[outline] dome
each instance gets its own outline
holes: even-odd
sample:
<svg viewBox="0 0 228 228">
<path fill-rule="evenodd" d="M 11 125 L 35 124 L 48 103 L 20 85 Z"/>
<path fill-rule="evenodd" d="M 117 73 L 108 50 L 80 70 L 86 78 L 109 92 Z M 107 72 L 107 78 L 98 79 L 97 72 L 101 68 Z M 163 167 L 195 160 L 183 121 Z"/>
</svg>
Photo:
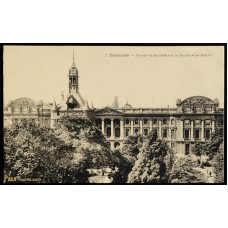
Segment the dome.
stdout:
<svg viewBox="0 0 228 228">
<path fill-rule="evenodd" d="M 31 106 L 35 105 L 35 106 L 39 104 L 34 100 L 30 98 L 28 98 L 22 97 L 24 98 L 19 98 L 13 101 L 10 105 L 11 106 Z"/>
</svg>

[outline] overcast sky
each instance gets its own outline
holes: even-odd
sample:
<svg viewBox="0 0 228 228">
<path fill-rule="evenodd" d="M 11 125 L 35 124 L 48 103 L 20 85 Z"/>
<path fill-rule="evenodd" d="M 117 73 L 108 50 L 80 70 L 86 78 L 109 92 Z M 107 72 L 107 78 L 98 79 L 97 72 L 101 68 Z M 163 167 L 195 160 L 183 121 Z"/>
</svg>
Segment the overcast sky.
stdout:
<svg viewBox="0 0 228 228">
<path fill-rule="evenodd" d="M 223 47 L 159 47 L 153 46 L 151 47 L 109 46 L 93 46 L 89 47 L 77 46 L 5 46 L 4 51 L 4 103 L 22 97 L 27 97 L 48 102 L 52 102 L 54 98 L 59 102 L 62 89 L 66 95 L 68 92 L 68 72 L 72 62 L 73 48 L 75 53 L 75 62 L 79 72 L 79 89 L 82 96 L 90 102 L 92 100 L 95 107 L 100 107 L 112 104 L 114 96 L 118 96 L 120 106 L 123 106 L 127 101 L 134 107 L 167 107 L 167 105 L 174 107 L 177 98 L 185 99 L 187 97 L 199 95 L 208 97 L 212 99 L 218 98 L 220 103 L 220 107 L 223 107 L 224 97 L 224 58 Z M 118 54 L 123 54 L 125 57 L 117 57 Z"/>
</svg>

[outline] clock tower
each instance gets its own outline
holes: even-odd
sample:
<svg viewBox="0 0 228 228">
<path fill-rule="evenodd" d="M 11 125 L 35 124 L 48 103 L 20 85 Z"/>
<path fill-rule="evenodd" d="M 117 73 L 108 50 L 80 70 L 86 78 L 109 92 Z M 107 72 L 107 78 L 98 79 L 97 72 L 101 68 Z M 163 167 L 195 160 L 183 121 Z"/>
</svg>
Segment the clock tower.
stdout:
<svg viewBox="0 0 228 228">
<path fill-rule="evenodd" d="M 69 73 L 68 75 L 69 79 L 68 83 L 69 91 L 67 98 L 67 102 L 66 102 L 68 110 L 71 109 L 78 109 L 84 106 L 85 105 L 85 101 L 81 95 L 79 91 L 79 79 L 78 70 L 75 64 L 74 55 L 74 51 L 73 54 L 73 60 L 71 68 L 69 69 Z"/>
<path fill-rule="evenodd" d="M 74 51 L 73 54 L 73 62 L 71 68 L 69 70 L 69 93 L 71 94 L 78 93 L 79 91 L 78 76 L 79 78 L 78 74 L 78 70 L 75 64 L 74 57 Z"/>
</svg>

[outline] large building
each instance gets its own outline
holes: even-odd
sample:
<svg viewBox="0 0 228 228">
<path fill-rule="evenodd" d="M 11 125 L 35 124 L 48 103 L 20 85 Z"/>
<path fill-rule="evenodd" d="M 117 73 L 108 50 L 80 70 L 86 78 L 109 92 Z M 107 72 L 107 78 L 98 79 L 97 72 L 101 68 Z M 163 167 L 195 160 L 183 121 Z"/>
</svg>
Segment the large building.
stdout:
<svg viewBox="0 0 228 228">
<path fill-rule="evenodd" d="M 36 122 L 42 124 L 47 125 L 54 128 L 56 123 L 61 116 L 77 115 L 83 117 L 89 118 L 94 121 L 97 126 L 103 133 L 110 143 L 110 148 L 121 147 L 123 142 L 128 136 L 137 134 L 148 135 L 152 129 L 156 129 L 159 137 L 160 138 L 167 141 L 170 146 L 175 152 L 188 154 L 191 153 L 192 146 L 196 143 L 203 143 L 210 141 L 211 133 L 218 127 L 223 126 L 223 120 L 224 110 L 220 108 L 218 99 L 212 99 L 202 96 L 194 96 L 186 98 L 182 101 L 179 99 L 176 100 L 176 107 L 156 108 L 134 108 L 127 102 L 121 109 L 118 103 L 118 99 L 116 96 L 112 106 L 100 109 L 96 109 L 85 100 L 83 98 L 79 91 L 79 73 L 73 57 L 73 62 L 69 72 L 68 92 L 67 96 L 61 95 L 61 104 L 56 104 L 55 100 L 52 104 L 45 104 L 42 102 L 37 102 L 28 98 L 20 98 L 8 104 L 4 109 L 4 125 L 6 126 L 19 121 L 24 118 L 32 119 Z"/>
</svg>

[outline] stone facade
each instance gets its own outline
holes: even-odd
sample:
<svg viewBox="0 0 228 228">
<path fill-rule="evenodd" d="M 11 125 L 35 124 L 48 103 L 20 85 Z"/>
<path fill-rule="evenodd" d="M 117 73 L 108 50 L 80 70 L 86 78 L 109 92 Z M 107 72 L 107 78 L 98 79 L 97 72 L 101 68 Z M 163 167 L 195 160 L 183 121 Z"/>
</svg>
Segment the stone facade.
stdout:
<svg viewBox="0 0 228 228">
<path fill-rule="evenodd" d="M 4 125 L 5 127 L 9 126 L 14 123 L 16 123 L 22 120 L 23 119 L 30 119 L 42 125 L 50 126 L 51 108 L 51 104 L 45 104 L 41 101 L 38 102 L 32 99 L 28 98 L 20 98 L 13 101 L 10 101 L 4 108 Z"/>
<path fill-rule="evenodd" d="M 191 153 L 192 146 L 196 143 L 204 143 L 210 140 L 210 134 L 218 127 L 223 126 L 223 120 L 224 110 L 220 108 L 218 99 L 212 100 L 203 96 L 192 96 L 182 101 L 179 99 L 176 100 L 176 107 L 170 108 L 133 108 L 130 104 L 126 103 L 122 108 L 119 108 L 118 99 L 116 96 L 112 106 L 99 109 L 94 108 L 92 104 L 90 108 L 87 100 L 85 101 L 79 91 L 79 76 L 78 71 L 73 58 L 73 63 L 69 71 L 69 91 L 65 99 L 62 93 L 60 105 L 54 101 L 52 105 L 40 103 L 28 98 L 20 98 L 9 104 L 4 109 L 4 125 L 6 126 L 18 121 L 23 118 L 29 118 L 41 124 L 46 124 L 53 128 L 60 117 L 70 115 L 77 115 L 83 117 L 90 118 L 103 133 L 110 143 L 111 148 L 121 147 L 123 142 L 128 136 L 137 134 L 146 135 L 153 129 L 157 130 L 159 138 L 167 141 L 169 145 L 175 152 L 187 154 Z"/>
</svg>

